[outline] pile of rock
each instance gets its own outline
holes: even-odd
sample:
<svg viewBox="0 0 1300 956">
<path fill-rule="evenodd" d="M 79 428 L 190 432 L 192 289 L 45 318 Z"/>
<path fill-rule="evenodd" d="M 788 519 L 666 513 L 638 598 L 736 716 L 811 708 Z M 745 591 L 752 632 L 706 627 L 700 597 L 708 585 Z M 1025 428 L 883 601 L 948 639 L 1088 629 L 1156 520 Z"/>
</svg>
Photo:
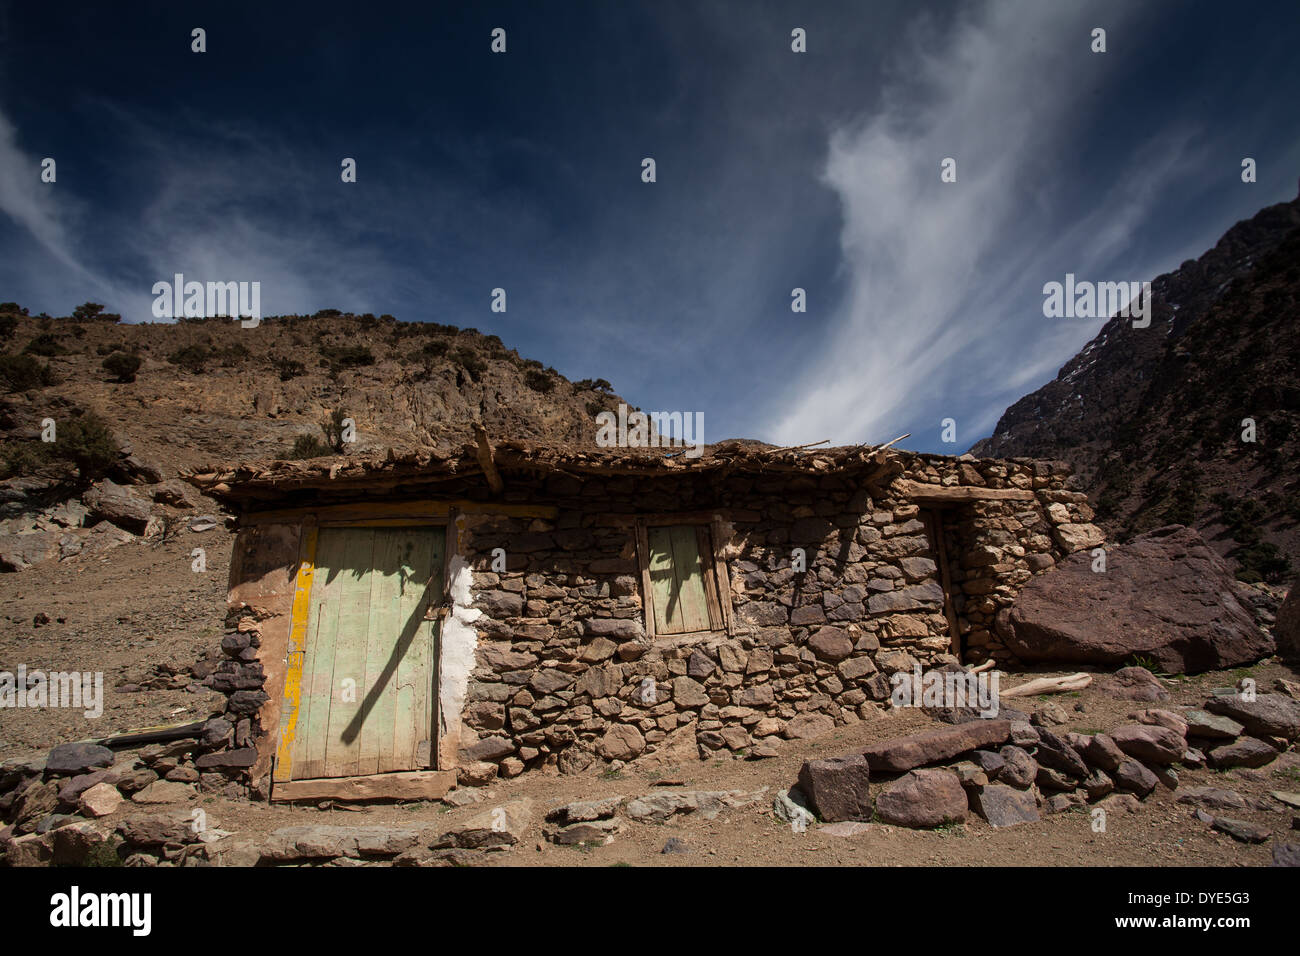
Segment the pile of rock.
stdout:
<svg viewBox="0 0 1300 956">
<path fill-rule="evenodd" d="M 193 762 L 194 740 L 182 740 L 151 745 L 129 754 L 115 754 L 110 748 L 88 743 L 63 744 L 53 748 L 45 758 L 26 761 L 8 761 L 0 766 L 0 817 L 9 822 L 0 832 L 0 852 L 5 852 L 11 864 L 18 860 L 48 862 L 58 847 L 59 832 L 69 827 L 81 827 L 76 833 L 91 833 L 82 825 L 118 814 L 131 807 L 185 804 L 195 797 L 202 774 Z M 94 832 L 110 832 L 111 826 Z"/>
<path fill-rule="evenodd" d="M 56 500 L 66 493 L 58 483 L 37 478 L 12 478 L 0 482 L 0 571 L 25 571 L 45 561 L 94 556 L 123 544 L 156 537 L 185 521 L 185 516 L 201 508 L 206 500 L 192 486 L 177 479 L 162 480 L 156 470 L 139 464 L 119 470 L 117 476 L 123 484 L 106 477 L 90 486 L 81 496 Z M 192 531 L 200 527 L 194 518 Z M 213 520 L 205 528 L 216 527 Z"/>
<path fill-rule="evenodd" d="M 1172 710 L 1148 709 L 1129 715 L 1133 721 L 1103 734 L 1058 734 L 1018 713 L 1004 709 L 997 720 L 973 720 L 876 743 L 838 759 L 806 761 L 800 771 L 797 790 L 779 796 L 774 809 L 779 819 L 791 820 L 790 800 L 807 807 L 825 822 L 874 820 L 905 827 L 933 827 L 962 822 L 973 812 L 996 828 L 1039 820 L 1041 813 L 1056 813 L 1091 804 L 1130 811 L 1160 786 L 1173 791 L 1178 785 L 1178 767 L 1259 767 L 1277 758 L 1300 734 L 1300 702 L 1278 694 L 1262 694 L 1249 699 L 1232 688 L 1215 695 L 1203 709 Z M 1238 838 L 1246 825 L 1233 830 L 1219 826 Z M 869 785 L 878 782 L 873 802 Z"/>
</svg>

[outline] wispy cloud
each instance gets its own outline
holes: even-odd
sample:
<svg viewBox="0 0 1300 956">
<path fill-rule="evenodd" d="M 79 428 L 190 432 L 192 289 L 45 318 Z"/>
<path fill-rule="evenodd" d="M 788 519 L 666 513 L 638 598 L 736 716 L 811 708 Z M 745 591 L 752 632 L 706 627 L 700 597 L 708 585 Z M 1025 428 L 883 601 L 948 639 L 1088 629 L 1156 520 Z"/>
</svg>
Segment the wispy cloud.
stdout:
<svg viewBox="0 0 1300 956">
<path fill-rule="evenodd" d="M 802 373 L 771 420 L 777 441 L 793 443 L 828 432 L 835 441 L 874 441 L 931 413 L 936 432 L 940 415 L 961 413 L 943 402 L 980 390 L 1002 392 L 1007 381 L 1026 383 L 1063 357 L 1049 335 L 1025 349 L 1025 329 L 1012 310 L 1026 306 L 1062 256 L 1081 266 L 1111 259 L 1147 208 L 1151 191 L 1138 186 L 1111 191 L 1084 222 L 1062 223 L 1060 205 L 1036 189 L 1076 125 L 1093 17 L 1081 6 L 998 0 L 947 31 L 923 19 L 900 57 L 913 71 L 895 78 L 878 111 L 832 133 L 823 179 L 842 201 L 843 221 L 840 246 L 850 285 L 820 362 Z M 986 404 L 966 408 L 965 433 L 994 413 Z M 948 156 L 957 160 L 957 183 L 940 182 L 940 162 Z M 1170 171 L 1134 164 L 1156 178 Z M 1122 24 L 1111 14 L 1105 24 L 1113 32 Z"/>
</svg>

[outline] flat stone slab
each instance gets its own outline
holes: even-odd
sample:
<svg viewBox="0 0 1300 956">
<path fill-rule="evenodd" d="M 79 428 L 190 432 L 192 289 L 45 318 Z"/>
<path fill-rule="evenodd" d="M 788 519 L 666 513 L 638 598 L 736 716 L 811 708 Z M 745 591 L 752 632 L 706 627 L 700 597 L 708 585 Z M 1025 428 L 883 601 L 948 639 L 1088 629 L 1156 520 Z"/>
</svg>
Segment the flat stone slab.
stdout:
<svg viewBox="0 0 1300 956">
<path fill-rule="evenodd" d="M 1248 733 L 1258 736 L 1275 736 L 1293 740 L 1300 736 L 1300 702 L 1281 694 L 1258 694 L 1253 701 L 1247 701 L 1239 695 L 1227 696 L 1216 696 L 1207 702 L 1206 709 L 1213 713 L 1229 717 L 1243 725 Z"/>
<path fill-rule="evenodd" d="M 996 829 L 1028 822 L 1035 822 L 1040 819 L 1036 799 L 1032 791 L 1015 789 L 1004 785 L 996 784 L 984 787 L 969 790 L 971 807 L 973 811 Z"/>
<path fill-rule="evenodd" d="M 598 800 L 580 801 L 564 805 L 551 810 L 546 815 L 546 821 L 567 825 L 612 818 L 625 798 L 621 796 L 617 796 Z"/>
<path fill-rule="evenodd" d="M 453 847 L 468 849 L 513 845 L 519 843 L 532 821 L 533 807 L 531 800 L 525 798 L 492 807 L 443 832 L 434 848 Z"/>
<path fill-rule="evenodd" d="M 1223 832 L 1240 842 L 1249 843 L 1261 843 L 1266 841 L 1271 834 L 1270 830 L 1255 825 L 1248 822 L 1224 817 L 1216 817 L 1212 825 L 1213 829 Z"/>
<path fill-rule="evenodd" d="M 1245 799 L 1236 791 L 1211 787 L 1193 787 L 1185 790 L 1178 796 L 1177 803 L 1216 810 L 1229 809 L 1245 809 L 1247 805 Z"/>
<path fill-rule="evenodd" d="M 314 826 L 286 826 L 271 832 L 261 850 L 261 859 L 271 862 L 280 863 L 339 858 L 382 857 L 394 856 L 420 843 L 422 833 L 417 829 L 372 827 Z"/>
<path fill-rule="evenodd" d="M 1243 732 L 1244 725 L 1228 717 L 1214 714 L 1202 709 L 1188 710 L 1184 715 L 1187 721 L 1187 735 L 1212 740 L 1233 740 Z"/>
<path fill-rule="evenodd" d="M 928 731 L 875 743 L 858 751 L 865 757 L 871 772 L 901 773 L 929 764 L 949 759 L 980 748 L 999 746 L 1009 739 L 1012 724 L 1006 720 L 986 720 L 941 727 Z"/>
<path fill-rule="evenodd" d="M 50 751 L 46 761 L 45 770 L 52 775 L 77 775 L 87 773 L 95 769 L 110 767 L 115 759 L 114 752 L 103 746 L 85 743 L 60 744 Z"/>
<path fill-rule="evenodd" d="M 1270 743 L 1254 737 L 1244 736 L 1233 742 L 1214 748 L 1208 755 L 1208 762 L 1212 768 L 1226 768 L 1239 766 L 1250 767 L 1261 767 L 1275 760 L 1280 754 Z"/>
<path fill-rule="evenodd" d="M 699 813 L 706 819 L 713 819 L 725 809 L 748 806 L 761 800 L 768 788 L 752 792 L 739 790 L 710 792 L 706 791 L 665 792 L 653 793 L 631 800 L 623 810 L 630 819 L 644 822 L 662 823 L 677 813 Z"/>
</svg>

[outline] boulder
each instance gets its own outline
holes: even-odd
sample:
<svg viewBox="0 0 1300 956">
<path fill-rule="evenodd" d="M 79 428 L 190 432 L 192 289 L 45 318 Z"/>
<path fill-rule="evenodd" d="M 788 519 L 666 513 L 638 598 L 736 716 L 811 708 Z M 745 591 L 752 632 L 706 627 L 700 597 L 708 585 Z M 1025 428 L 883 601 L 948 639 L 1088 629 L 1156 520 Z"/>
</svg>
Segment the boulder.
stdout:
<svg viewBox="0 0 1300 956">
<path fill-rule="evenodd" d="M 1247 805 L 1245 799 L 1236 791 L 1212 787 L 1193 787 L 1185 790 L 1178 796 L 1177 803 L 1213 810 L 1236 809 L 1246 809 Z"/>
<path fill-rule="evenodd" d="M 850 636 L 843 630 L 837 627 L 822 627 L 808 640 L 808 646 L 820 659 L 835 663 L 843 660 L 852 654 L 854 643 Z"/>
<path fill-rule="evenodd" d="M 83 495 L 83 501 L 94 517 L 106 520 L 120 528 L 137 535 L 150 536 L 162 530 L 162 520 L 153 515 L 151 502 L 130 488 L 119 485 L 111 480 L 104 478 Z"/>
<path fill-rule="evenodd" d="M 1130 759 L 1120 764 L 1111 774 L 1118 788 L 1122 790 L 1134 793 L 1140 797 L 1144 797 L 1153 791 L 1159 782 L 1157 777 L 1147 768 L 1138 761 Z"/>
<path fill-rule="evenodd" d="M 1212 714 L 1205 710 L 1191 709 L 1184 714 L 1187 721 L 1187 735 L 1208 740 L 1233 740 L 1243 732 L 1245 726 L 1229 717 Z"/>
<path fill-rule="evenodd" d="M 1027 822 L 1034 822 L 1040 819 L 1034 794 L 1028 790 L 1018 790 L 1011 787 L 998 784 L 970 789 L 970 808 L 995 828 L 1011 826 Z"/>
<path fill-rule="evenodd" d="M 1264 843 L 1271 835 L 1271 831 L 1246 821 L 1223 817 L 1215 817 L 1211 828 L 1228 835 L 1239 842 L 1248 843 Z"/>
<path fill-rule="evenodd" d="M 1208 762 L 1211 767 L 1219 769 L 1241 766 L 1254 768 L 1264 766 L 1278 757 L 1279 751 L 1267 742 L 1253 737 L 1245 736 L 1235 741 L 1212 749 L 1207 756 Z"/>
<path fill-rule="evenodd" d="M 834 822 L 856 820 L 869 820 L 871 816 L 871 802 L 868 790 L 869 770 L 865 757 L 855 753 L 843 757 L 804 761 L 799 773 L 799 787 L 823 822 Z"/>
<path fill-rule="evenodd" d="M 1186 749 L 1185 739 L 1178 733 L 1166 727 L 1138 724 L 1120 726 L 1112 730 L 1109 736 L 1124 753 L 1144 762 L 1165 765 L 1175 763 L 1181 759 Z"/>
<path fill-rule="evenodd" d="M 1276 613 L 1273 632 L 1278 655 L 1288 661 L 1300 661 L 1300 595 L 1293 585 Z"/>
<path fill-rule="evenodd" d="M 1011 730 L 1011 722 L 1004 720 L 983 720 L 942 727 L 903 737 L 873 743 L 859 751 L 865 757 L 872 772 L 901 773 L 931 763 L 942 761 L 977 749 L 1001 745 L 1008 740 Z"/>
<path fill-rule="evenodd" d="M 637 728 L 630 724 L 613 724 L 609 728 L 596 744 L 596 752 L 606 759 L 632 760 L 644 751 L 646 744 L 645 738 Z"/>
<path fill-rule="evenodd" d="M 1155 675 L 1144 667 L 1127 667 L 1118 669 L 1113 675 L 1101 676 L 1094 685 L 1098 691 L 1112 697 L 1119 699 L 1141 701 L 1162 701 L 1170 699 L 1170 693 Z"/>
<path fill-rule="evenodd" d="M 1272 859 L 1271 866 L 1278 867 L 1300 867 L 1300 844 L 1279 843 L 1275 842 L 1272 848 Z"/>
<path fill-rule="evenodd" d="M 956 775 L 947 769 L 930 769 L 912 770 L 885 788 L 876 799 L 876 813 L 884 822 L 911 828 L 925 828 L 964 822 L 967 816 L 968 804 L 965 791 Z"/>
<path fill-rule="evenodd" d="M 1213 713 L 1229 717 L 1243 725 L 1248 733 L 1258 736 L 1273 736 L 1293 740 L 1300 735 L 1300 702 L 1281 694 L 1257 694 L 1253 700 L 1247 700 L 1239 695 L 1213 697 L 1205 707 Z"/>
<path fill-rule="evenodd" d="M 546 815 L 546 820 L 564 826 L 580 823 L 586 823 L 613 817 L 624 798 L 620 796 L 570 803 L 550 810 Z"/>
<path fill-rule="evenodd" d="M 790 720 L 782 732 L 784 738 L 792 740 L 809 739 L 821 736 L 834 730 L 834 719 L 824 714 L 800 714 Z"/>
<path fill-rule="evenodd" d="M 0 534 L 0 571 L 15 572 L 27 570 L 35 565 L 59 556 L 60 550 L 59 545 L 60 533 L 55 531 L 38 531 L 30 534 Z"/>
<path fill-rule="evenodd" d="M 1124 753 L 1108 735 L 1099 733 L 1092 736 L 1085 747 L 1084 756 L 1087 763 L 1104 771 L 1111 771 L 1117 768 L 1126 758 Z"/>
<path fill-rule="evenodd" d="M 46 764 L 46 771 L 52 775 L 66 775 L 71 776 L 89 773 L 93 770 L 110 766 L 114 761 L 114 752 L 105 747 L 94 744 L 83 743 L 60 744 L 50 751 Z"/>
<path fill-rule="evenodd" d="M 79 798 L 78 807 L 81 813 L 88 817 L 100 817 L 109 815 L 119 808 L 125 800 L 118 790 L 110 784 L 100 782 L 94 785 L 86 790 Z"/>
<path fill-rule="evenodd" d="M 172 813 L 165 815 L 142 816 L 128 818 L 119 823 L 117 829 L 127 844 L 137 847 L 159 847 L 169 844 L 175 845 L 199 842 L 199 836 L 192 826 L 193 820 L 184 813 Z"/>
<path fill-rule="evenodd" d="M 1084 760 L 1069 743 L 1046 729 L 1040 728 L 1039 732 L 1040 738 L 1036 752 L 1037 763 L 1074 779 L 1081 780 L 1088 776 L 1089 770 Z"/>
<path fill-rule="evenodd" d="M 1232 576 L 1222 561 L 1195 530 L 1173 524 L 1108 548 L 1106 572 L 1094 572 L 1089 550 L 1069 555 L 1052 569 L 1031 578 L 1019 594 L 1014 607 L 998 613 L 996 629 L 1009 650 L 1023 661 L 1115 666 L 1137 655 L 1148 657 L 1167 673 L 1195 673 L 1253 662 L 1273 654 L 1273 641 L 1257 627 L 1253 615 L 1235 596 Z"/>
<path fill-rule="evenodd" d="M 998 781 L 1018 789 L 1028 789 L 1037 777 L 1039 768 L 1037 763 L 1027 751 L 1017 746 L 1009 745 L 1002 748 L 999 755 L 1002 761 L 997 777 Z"/>
<path fill-rule="evenodd" d="M 1104 771 L 1093 769 L 1081 784 L 1089 801 L 1096 801 L 1112 793 L 1115 788 L 1114 782 Z"/>
<path fill-rule="evenodd" d="M 1129 715 L 1130 719 L 1135 719 L 1141 724 L 1153 725 L 1163 727 L 1175 732 L 1181 737 L 1186 737 L 1188 733 L 1188 721 L 1185 716 L 1168 710 L 1158 709 L 1146 709 Z"/>
<path fill-rule="evenodd" d="M 531 824 L 533 812 L 532 802 L 525 798 L 497 806 L 476 815 L 443 833 L 436 846 L 440 847 L 481 848 L 492 846 L 518 844 Z"/>
<path fill-rule="evenodd" d="M 705 819 L 713 819 L 725 809 L 749 806 L 762 798 L 768 788 L 750 792 L 738 790 L 726 791 L 688 791 L 651 793 L 631 800 L 625 807 L 625 814 L 635 821 L 661 823 L 678 813 L 686 814 L 699 812 Z"/>
</svg>

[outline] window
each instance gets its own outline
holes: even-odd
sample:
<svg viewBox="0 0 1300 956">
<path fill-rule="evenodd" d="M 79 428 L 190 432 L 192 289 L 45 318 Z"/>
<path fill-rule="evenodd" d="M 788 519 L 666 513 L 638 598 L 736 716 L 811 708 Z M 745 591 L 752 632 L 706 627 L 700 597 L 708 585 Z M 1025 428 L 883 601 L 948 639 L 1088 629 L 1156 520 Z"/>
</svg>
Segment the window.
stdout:
<svg viewBox="0 0 1300 956">
<path fill-rule="evenodd" d="M 647 635 L 651 637 L 729 630 L 729 590 L 724 564 L 714 550 L 714 537 L 708 524 L 666 524 L 650 522 L 638 525 L 638 548 L 641 566 Z"/>
</svg>

